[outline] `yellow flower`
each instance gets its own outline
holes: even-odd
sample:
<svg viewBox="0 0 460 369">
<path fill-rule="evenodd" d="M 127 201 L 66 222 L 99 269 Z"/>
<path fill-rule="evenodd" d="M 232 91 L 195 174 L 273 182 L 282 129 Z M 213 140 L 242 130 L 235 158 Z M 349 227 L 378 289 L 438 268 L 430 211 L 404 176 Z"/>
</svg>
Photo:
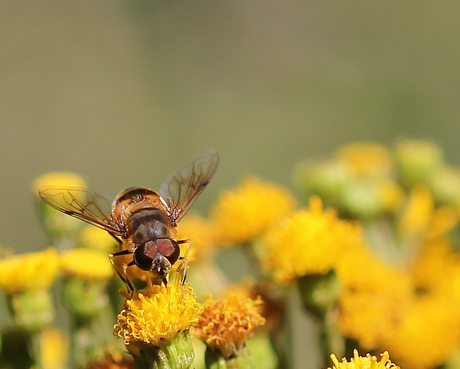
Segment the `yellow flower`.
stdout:
<svg viewBox="0 0 460 369">
<path fill-rule="evenodd" d="M 106 279 L 111 277 L 113 273 L 112 267 L 107 254 L 97 250 L 84 248 L 74 248 L 76 249 L 66 250 L 61 253 L 61 269 L 65 275 L 74 276 L 87 279 Z"/>
<path fill-rule="evenodd" d="M 79 247 L 93 249 L 102 251 L 106 253 L 113 252 L 118 244 L 114 238 L 107 232 L 99 228 L 95 227 L 91 225 L 86 225 L 82 230 L 79 235 L 78 244 Z"/>
<path fill-rule="evenodd" d="M 208 259 L 213 256 L 216 244 L 216 234 L 215 229 L 210 221 L 202 217 L 195 213 L 196 214 L 188 214 L 180 223 L 178 227 L 179 235 L 179 239 L 190 239 L 192 243 L 188 256 L 189 262 L 195 259 L 202 260 Z M 189 245 L 185 243 L 185 247 L 181 247 L 181 255 L 184 256 L 184 253 Z"/>
<path fill-rule="evenodd" d="M 23 254 L 14 256 L 0 260 L 0 288 L 4 289 L 8 294 L 12 294 L 24 291 L 46 289 L 50 288 L 57 276 L 59 264 L 59 258 L 55 249 L 51 247 L 43 251 Z"/>
<path fill-rule="evenodd" d="M 291 212 L 294 208 L 295 204 L 295 200 L 289 191 L 281 186 L 262 181 L 255 177 L 249 177 L 244 179 L 239 187 L 232 191 L 226 191 L 222 193 L 211 211 L 211 218 L 215 225 L 220 242 L 224 244 L 229 244 L 242 243 L 253 240 L 259 236 L 270 226 L 277 223 L 280 219 Z"/>
<path fill-rule="evenodd" d="M 54 245 L 60 249 L 68 247 L 68 245 L 62 244 L 63 240 L 71 236 L 73 237 L 78 230 L 83 226 L 83 222 L 75 218 L 54 209 L 43 201 L 38 194 L 38 190 L 42 187 L 47 186 L 85 187 L 86 187 L 86 182 L 82 177 L 74 173 L 68 172 L 50 172 L 37 177 L 33 183 L 32 188 L 35 198 L 38 211 L 39 209 L 40 219 L 45 229 L 51 238 Z"/>
<path fill-rule="evenodd" d="M 410 309 L 407 309 L 398 326 L 393 330 L 384 344 L 392 353 L 401 365 L 409 368 L 418 369 L 427 369 L 440 366 L 450 359 L 457 349 L 460 336 L 460 317 L 458 307 L 448 297 L 436 298 L 428 295 L 419 298 L 415 300 Z"/>
<path fill-rule="evenodd" d="M 40 187 L 47 186 L 56 186 L 79 187 L 87 187 L 86 181 L 79 175 L 71 172 L 48 172 L 36 178 L 33 183 L 32 188 L 35 194 Z"/>
<path fill-rule="evenodd" d="M 389 354 L 386 350 L 383 354 L 381 354 L 380 362 L 376 356 L 372 356 L 368 354 L 364 357 L 359 356 L 358 351 L 354 350 L 354 356 L 349 362 L 344 357 L 340 363 L 335 354 L 331 354 L 331 359 L 334 365 L 334 366 L 327 369 L 390 369 L 399 369 L 399 367 L 392 363 L 389 359 Z"/>
<path fill-rule="evenodd" d="M 233 355 L 237 355 L 239 351 L 243 348 L 245 343 L 259 326 L 264 324 L 265 320 L 258 312 L 259 306 L 262 302 L 260 298 L 254 300 L 237 293 L 229 293 L 224 299 L 216 301 L 209 298 L 204 304 L 204 311 L 201 316 L 198 323 L 195 324 L 194 334 L 200 338 L 207 346 L 219 351 L 224 358 L 229 358 Z"/>
<path fill-rule="evenodd" d="M 373 178 L 386 177 L 390 175 L 393 169 L 393 165 L 391 155 L 389 151 L 385 146 L 372 142 L 360 142 L 348 144 L 342 147 L 336 153 L 338 160 L 344 163 L 352 174 L 359 178 Z"/>
<path fill-rule="evenodd" d="M 321 200 L 317 197 L 311 197 L 309 208 L 299 210 L 278 223 L 267 232 L 263 239 L 263 244 L 260 251 L 260 257 L 263 269 L 281 283 L 287 283 L 300 276 L 318 273 L 324 274 L 336 265 L 337 261 L 341 259 L 342 255 L 350 249 L 362 245 L 363 241 L 360 228 L 357 224 L 339 219 L 334 210 L 323 210 Z"/>
<path fill-rule="evenodd" d="M 369 350 L 379 347 L 384 338 L 393 331 L 403 312 L 410 302 L 412 287 L 410 276 L 394 267 L 387 264 L 363 248 L 352 250 L 342 258 L 337 267 L 337 273 L 342 285 L 342 293 L 340 297 L 340 308 L 339 323 L 341 330 L 345 335 L 358 341 L 362 347 Z"/>
<path fill-rule="evenodd" d="M 138 341 L 157 346 L 159 346 L 161 342 L 173 340 L 178 333 L 187 330 L 194 323 L 198 321 L 198 316 L 203 312 L 203 306 L 196 301 L 195 293 L 187 282 L 182 286 L 177 283 L 170 283 L 166 286 L 162 285 L 155 285 L 140 291 L 136 297 L 126 301 L 125 307 L 118 315 L 114 331 L 117 336 L 123 338 L 125 344 L 128 345 L 134 341 Z"/>
<path fill-rule="evenodd" d="M 440 238 L 432 241 L 426 244 L 418 256 L 412 268 L 412 275 L 417 288 L 422 291 L 429 292 L 431 296 L 449 296 L 452 302 L 460 306 L 460 255 L 452 247 L 450 241 L 446 238 Z"/>
</svg>

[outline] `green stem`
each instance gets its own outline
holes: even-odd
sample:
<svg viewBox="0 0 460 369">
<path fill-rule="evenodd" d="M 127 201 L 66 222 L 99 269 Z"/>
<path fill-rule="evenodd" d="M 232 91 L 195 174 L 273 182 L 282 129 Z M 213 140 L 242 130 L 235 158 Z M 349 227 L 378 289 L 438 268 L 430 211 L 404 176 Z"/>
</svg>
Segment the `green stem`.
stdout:
<svg viewBox="0 0 460 369">
<path fill-rule="evenodd" d="M 137 341 L 132 342 L 126 347 L 134 359 L 134 369 L 187 369 L 191 368 L 195 357 L 193 347 L 191 341 L 189 331 L 179 332 L 171 342 L 166 342 L 162 345 L 160 347 Z"/>
<path fill-rule="evenodd" d="M 328 310 L 324 316 L 323 320 L 320 323 L 320 344 L 322 353 L 323 361 L 323 367 L 327 367 L 330 366 L 330 356 L 332 352 L 338 357 L 343 357 L 345 353 L 345 342 L 344 338 L 341 333 L 339 328 L 337 316 L 337 309 L 334 307 Z"/>
</svg>

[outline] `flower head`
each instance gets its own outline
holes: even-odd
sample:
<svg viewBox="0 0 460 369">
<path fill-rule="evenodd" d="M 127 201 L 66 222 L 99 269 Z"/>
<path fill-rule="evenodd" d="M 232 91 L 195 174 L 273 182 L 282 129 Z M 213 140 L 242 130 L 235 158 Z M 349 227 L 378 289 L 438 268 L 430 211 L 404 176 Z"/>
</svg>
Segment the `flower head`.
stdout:
<svg viewBox="0 0 460 369">
<path fill-rule="evenodd" d="M 347 336 L 358 341 L 361 346 L 366 349 L 374 349 L 380 345 L 387 335 L 395 329 L 395 325 L 402 319 L 403 312 L 409 303 L 412 292 L 412 287 L 410 276 L 402 271 L 388 264 L 363 248 L 359 250 L 353 250 L 345 255 L 337 266 L 337 273 L 342 285 L 342 291 L 339 302 L 340 306 L 339 323 L 342 332 Z"/>
<path fill-rule="evenodd" d="M 402 140 L 397 143 L 395 150 L 395 160 L 398 171 L 399 178 L 404 185 L 409 188 L 417 184 L 427 184 L 434 171 L 440 167 L 443 163 L 443 154 L 439 147 L 432 142 L 419 140 Z"/>
<path fill-rule="evenodd" d="M 226 191 L 221 194 L 217 202 L 212 209 L 211 213 L 211 218 L 215 225 L 218 235 L 220 243 L 227 244 L 244 243 L 260 236 L 269 226 L 277 223 L 279 219 L 290 213 L 294 209 L 295 203 L 294 198 L 289 191 L 281 186 L 262 181 L 255 177 L 249 177 L 244 179 L 239 187 L 232 191 Z"/>
<path fill-rule="evenodd" d="M 43 251 L 22 254 L 0 260 L 0 288 L 4 289 L 9 294 L 30 290 L 49 289 L 57 276 L 59 264 L 59 258 L 55 249 L 51 247 Z"/>
<path fill-rule="evenodd" d="M 79 175 L 75 173 L 69 172 L 48 172 L 37 177 L 34 181 L 32 187 L 35 193 L 37 193 L 38 189 L 44 186 L 55 186 L 78 187 L 86 187 L 87 185 L 85 180 Z"/>
<path fill-rule="evenodd" d="M 208 346 L 219 351 L 224 358 L 228 358 L 236 354 L 243 348 L 245 343 L 257 328 L 265 323 L 265 319 L 258 313 L 258 307 L 262 302 L 260 298 L 254 300 L 238 293 L 229 293 L 226 297 L 221 300 L 208 299 L 204 304 L 204 311 L 195 327 L 194 333 Z"/>
<path fill-rule="evenodd" d="M 359 142 L 346 145 L 340 148 L 336 153 L 338 160 L 346 165 L 348 169 L 355 177 L 362 178 L 375 178 L 386 177 L 391 174 L 393 167 L 391 155 L 389 151 L 385 146 L 372 142 Z"/>
<path fill-rule="evenodd" d="M 327 273 L 340 260 L 342 255 L 350 249 L 362 245 L 363 241 L 360 228 L 354 223 L 339 219 L 333 210 L 323 210 L 321 200 L 317 197 L 311 197 L 309 208 L 299 210 L 278 223 L 267 232 L 263 240 L 263 245 L 260 255 L 262 265 L 265 271 L 281 283 L 287 283 L 300 276 L 318 273 Z"/>
<path fill-rule="evenodd" d="M 455 302 L 450 301 L 449 297 L 439 297 L 427 295 L 415 299 L 409 309 L 405 309 L 404 315 L 397 326 L 391 333 L 383 344 L 389 349 L 397 360 L 404 366 L 416 369 L 426 369 L 438 367 L 447 362 L 457 350 L 460 337 L 460 317 L 458 313 L 458 307 Z"/>
<path fill-rule="evenodd" d="M 128 345 L 132 342 L 138 341 L 158 346 L 163 342 L 172 340 L 179 332 L 188 330 L 191 325 L 199 320 L 198 316 L 203 312 L 203 307 L 196 300 L 194 292 L 187 282 L 182 286 L 177 283 L 170 283 L 166 286 L 162 285 L 155 285 L 140 291 L 136 297 L 126 301 L 124 309 L 118 315 L 114 331 L 117 336 L 123 338 L 125 344 Z"/>
<path fill-rule="evenodd" d="M 63 273 L 68 276 L 74 276 L 86 279 L 107 279 L 111 277 L 113 273 L 107 254 L 97 250 L 85 248 L 77 248 L 69 250 L 64 250 L 61 254 L 61 268 Z"/>
<path fill-rule="evenodd" d="M 59 243 L 64 239 L 75 234 L 84 225 L 81 221 L 58 211 L 47 204 L 43 201 L 38 194 L 39 188 L 46 186 L 84 187 L 86 187 L 86 183 L 84 179 L 77 174 L 69 172 L 49 172 L 37 177 L 33 183 L 32 190 L 36 200 L 37 208 L 39 212 L 40 218 L 45 229 L 51 238 L 55 246 L 60 246 L 57 248 L 65 248 Z"/>
<path fill-rule="evenodd" d="M 399 367 L 392 363 L 389 359 L 389 355 L 387 351 L 381 354 L 381 358 L 378 362 L 378 357 L 368 354 L 364 357 L 359 356 L 358 351 L 354 349 L 354 356 L 349 362 L 344 357 L 340 363 L 335 354 L 331 354 L 331 359 L 334 365 L 333 367 L 327 369 L 391 369 L 399 369 Z"/>
</svg>

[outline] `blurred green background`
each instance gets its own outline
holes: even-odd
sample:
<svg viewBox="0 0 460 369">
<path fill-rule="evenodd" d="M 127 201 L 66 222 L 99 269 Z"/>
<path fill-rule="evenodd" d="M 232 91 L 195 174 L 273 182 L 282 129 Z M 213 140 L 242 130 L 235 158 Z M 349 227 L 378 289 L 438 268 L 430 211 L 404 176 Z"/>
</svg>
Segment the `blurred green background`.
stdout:
<svg viewBox="0 0 460 369">
<path fill-rule="evenodd" d="M 221 189 L 235 184 L 244 174 L 253 173 L 282 184 L 290 185 L 292 166 L 299 160 L 324 154 L 344 143 L 359 140 L 374 140 L 389 144 L 399 137 L 432 139 L 443 147 L 449 161 L 454 164 L 460 161 L 458 146 L 460 85 L 459 3 L 426 1 L 387 2 L 273 1 L 256 2 L 200 1 L 191 2 L 101 0 L 97 1 L 0 2 L 0 109 L 1 145 L 0 195 L 1 245 L 19 250 L 41 249 L 46 241 L 36 220 L 29 185 L 38 174 L 54 170 L 74 171 L 83 175 L 92 187 L 114 194 L 129 185 L 140 185 L 156 189 L 171 171 L 198 153 L 212 146 L 221 153 L 221 164 L 217 175 L 195 207 L 204 211 Z"/>
</svg>

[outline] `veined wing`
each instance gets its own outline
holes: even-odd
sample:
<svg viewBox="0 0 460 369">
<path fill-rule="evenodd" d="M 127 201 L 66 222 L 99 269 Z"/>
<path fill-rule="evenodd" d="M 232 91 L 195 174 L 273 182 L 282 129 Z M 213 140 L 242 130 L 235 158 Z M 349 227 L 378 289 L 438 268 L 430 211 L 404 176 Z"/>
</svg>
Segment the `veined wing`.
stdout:
<svg viewBox="0 0 460 369">
<path fill-rule="evenodd" d="M 217 169 L 219 161 L 219 155 L 216 150 L 210 149 L 195 157 L 192 161 L 181 167 L 168 177 L 161 186 L 159 191 L 162 199 L 168 210 L 173 225 L 177 224 L 189 209 L 204 189 L 209 183 L 213 177 Z"/>
<path fill-rule="evenodd" d="M 113 221 L 111 216 L 112 206 L 112 198 L 103 192 L 84 188 L 57 186 L 47 186 L 39 189 L 39 195 L 45 202 L 54 208 L 66 214 L 82 220 L 95 226 L 103 229 L 115 235 L 120 236 L 121 232 L 117 224 Z"/>
</svg>

